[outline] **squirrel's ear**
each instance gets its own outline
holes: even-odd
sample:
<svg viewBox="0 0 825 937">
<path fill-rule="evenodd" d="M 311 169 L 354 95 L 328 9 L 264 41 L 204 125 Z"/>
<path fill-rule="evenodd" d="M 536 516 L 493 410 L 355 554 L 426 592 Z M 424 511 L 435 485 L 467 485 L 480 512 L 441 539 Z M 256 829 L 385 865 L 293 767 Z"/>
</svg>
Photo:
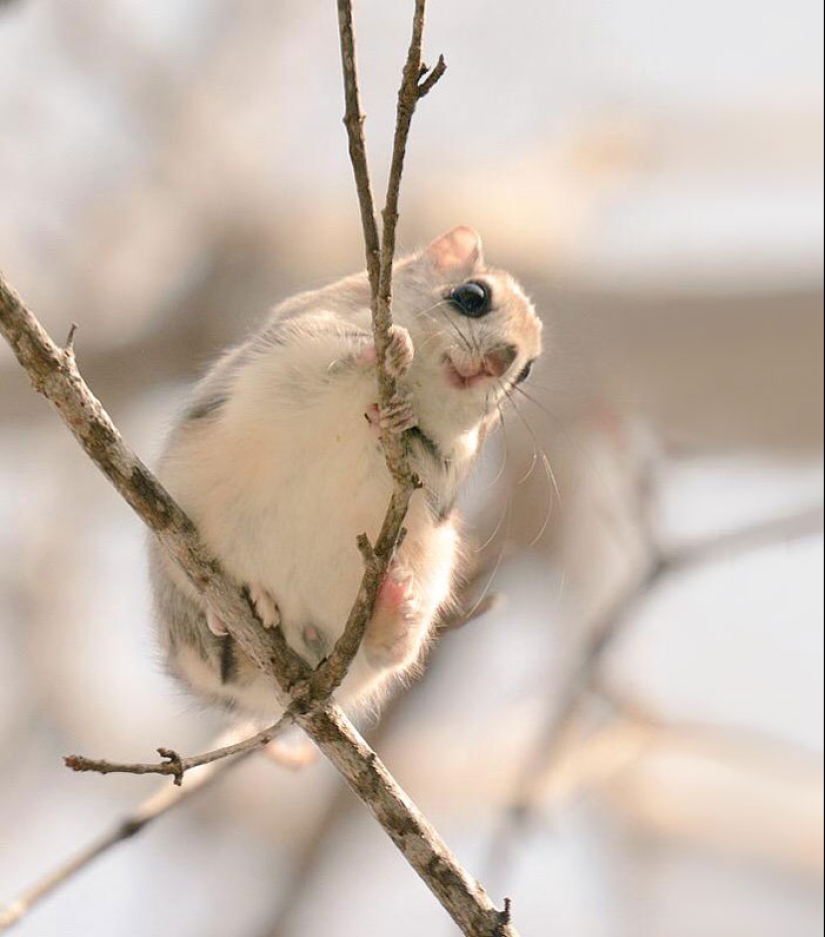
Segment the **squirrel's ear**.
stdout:
<svg viewBox="0 0 825 937">
<path fill-rule="evenodd" d="M 462 271 L 468 274 L 483 263 L 481 237 L 471 228 L 462 226 L 456 228 L 434 240 L 425 251 L 425 255 L 434 268 L 440 272 L 447 272 Z"/>
</svg>

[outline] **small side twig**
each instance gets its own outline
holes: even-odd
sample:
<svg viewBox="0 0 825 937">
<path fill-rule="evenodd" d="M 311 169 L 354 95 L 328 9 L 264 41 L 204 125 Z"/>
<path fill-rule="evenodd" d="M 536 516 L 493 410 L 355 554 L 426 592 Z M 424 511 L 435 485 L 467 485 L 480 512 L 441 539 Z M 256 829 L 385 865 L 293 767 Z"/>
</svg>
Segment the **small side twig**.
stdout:
<svg viewBox="0 0 825 937">
<path fill-rule="evenodd" d="M 418 98 L 420 99 L 427 95 L 446 72 L 447 66 L 443 55 L 440 55 L 435 67 L 431 71 L 427 66 L 422 64 L 419 77 L 418 92 Z"/>
<path fill-rule="evenodd" d="M 512 918 L 512 902 L 511 898 L 507 897 L 504 900 L 504 907 L 500 914 L 500 925 L 499 932 L 503 934 L 505 929 L 511 924 Z"/>
<path fill-rule="evenodd" d="M 77 323 L 73 322 L 70 327 L 64 347 L 64 351 L 70 356 L 74 356 L 74 342 L 78 327 Z"/>
<path fill-rule="evenodd" d="M 197 755 L 184 757 L 174 750 L 167 748 L 158 748 L 157 751 L 163 760 L 158 763 L 119 763 L 106 760 L 98 760 L 76 755 L 71 755 L 64 758 L 64 764 L 75 772 L 92 772 L 101 774 L 120 773 L 139 775 L 152 774 L 173 776 L 175 786 L 181 786 L 185 773 L 192 769 L 204 766 L 220 760 L 257 750 L 275 739 L 293 719 L 293 712 L 288 710 L 275 724 L 247 739 Z"/>
</svg>

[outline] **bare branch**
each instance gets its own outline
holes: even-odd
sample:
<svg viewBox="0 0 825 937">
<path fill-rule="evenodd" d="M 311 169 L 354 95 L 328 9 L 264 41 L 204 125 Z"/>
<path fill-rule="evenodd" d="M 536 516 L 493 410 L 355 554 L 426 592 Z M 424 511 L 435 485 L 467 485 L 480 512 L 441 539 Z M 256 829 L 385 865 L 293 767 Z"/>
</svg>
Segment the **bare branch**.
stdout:
<svg viewBox="0 0 825 937">
<path fill-rule="evenodd" d="M 481 885 L 461 868 L 438 835 L 393 779 L 383 764 L 356 733 L 339 710 L 328 705 L 323 710 L 311 713 L 301 722 L 325 754 L 344 776 L 354 791 L 368 806 L 378 821 L 450 914 L 461 931 L 468 937 L 519 937 L 513 924 L 502 924 L 501 913 L 492 903 Z"/>
<path fill-rule="evenodd" d="M 359 84 L 355 46 L 354 26 L 351 0 L 338 0 L 339 31 L 345 95 L 345 110 L 344 123 L 348 134 L 350 159 L 355 178 L 365 245 L 367 271 L 373 297 L 377 296 L 380 272 L 381 249 L 367 159 L 364 131 L 364 117 L 361 109 Z"/>
<path fill-rule="evenodd" d="M 139 775 L 150 774 L 169 775 L 173 776 L 175 785 L 180 786 L 185 773 L 194 768 L 204 766 L 220 760 L 257 750 L 275 739 L 293 719 L 292 713 L 289 709 L 275 724 L 247 739 L 228 745 L 222 746 L 208 752 L 198 755 L 183 757 L 175 751 L 167 748 L 156 749 L 163 759 L 160 763 L 142 764 L 117 763 L 104 760 L 95 760 L 76 755 L 68 756 L 64 759 L 66 766 L 77 772 L 93 772 L 101 774 L 124 773 Z"/>
<path fill-rule="evenodd" d="M 422 64 L 419 77 L 418 92 L 418 99 L 422 98 L 428 94 L 445 73 L 447 69 L 446 61 L 441 54 L 435 67 L 431 70 L 426 66 Z"/>
<path fill-rule="evenodd" d="M 339 27 L 346 107 L 344 121 L 348 133 L 350 157 L 356 182 L 365 246 L 367 267 L 372 297 L 373 330 L 378 368 L 379 407 L 386 408 L 397 392 L 396 380 L 387 370 L 385 364 L 392 324 L 391 306 L 392 272 L 395 252 L 399 194 L 409 132 L 417 101 L 434 86 L 446 69 L 443 57 L 423 85 L 419 85 L 422 73 L 422 48 L 426 0 L 416 0 L 412 35 L 398 96 L 397 114 L 392 159 L 383 217 L 383 231 L 379 241 L 364 135 L 364 117 L 361 109 L 351 0 L 338 0 Z M 400 502 L 405 491 L 407 502 L 415 487 L 414 478 L 407 463 L 404 437 L 385 431 L 382 438 L 388 467 L 396 482 Z"/>
<path fill-rule="evenodd" d="M 0 278 L 0 328 L 36 390 L 50 400 L 89 456 L 150 528 L 197 589 L 224 620 L 232 621 L 232 633 L 245 652 L 262 671 L 281 675 L 281 685 L 273 680 L 274 690 L 286 708 L 291 701 L 289 690 L 300 685 L 310 670 L 288 645 L 278 629 L 267 631 L 259 626 L 245 593 L 222 572 L 217 561 L 208 555 L 192 522 L 171 498 L 151 472 L 125 444 L 108 415 L 82 379 L 73 356 L 57 346 L 7 283 Z"/>
<path fill-rule="evenodd" d="M 281 897 L 273 919 L 261 933 L 271 937 L 284 937 L 292 932 L 294 917 L 311 897 L 312 876 L 323 856 L 325 848 L 335 832 L 358 806 L 345 787 L 340 787 L 331 796 L 320 815 L 315 820 L 315 826 L 298 851 L 291 859 L 288 884 L 280 890 Z M 373 749 L 380 747 L 392 731 L 400 713 L 407 707 L 416 689 L 415 685 L 408 693 L 394 695 L 382 711 L 381 719 L 370 734 L 370 744 Z"/>
<path fill-rule="evenodd" d="M 427 89 L 422 93 L 419 83 L 422 75 L 422 49 L 426 0 L 416 0 L 411 40 L 398 94 L 394 142 L 385 203 L 382 213 L 383 221 L 378 289 L 373 298 L 373 324 L 378 362 L 379 404 L 383 407 L 387 406 L 396 392 L 395 380 L 387 373 L 384 362 L 390 339 L 393 265 L 395 255 L 400 189 L 411 123 L 419 99 L 430 90 L 447 69 L 442 56 L 438 65 L 425 83 Z M 405 439 L 386 432 L 384 441 L 388 467 L 398 483 L 400 493 L 414 482 L 406 461 Z"/>
<path fill-rule="evenodd" d="M 409 132 L 417 101 L 435 85 L 447 68 L 442 57 L 422 85 L 422 47 L 426 0 L 416 0 L 412 36 L 399 92 L 392 161 L 383 216 L 384 223 L 380 243 L 364 138 L 364 118 L 361 108 L 351 0 L 338 0 L 339 29 L 345 100 L 345 123 L 360 209 L 371 295 L 373 336 L 376 352 L 379 406 L 384 410 L 398 393 L 396 380 L 386 369 L 386 358 L 392 327 L 392 278 L 400 187 Z M 382 436 L 387 466 L 395 482 L 393 494 L 376 544 L 370 553 L 365 534 L 359 538 L 359 547 L 365 559 L 365 570 L 356 600 L 342 634 L 328 658 L 311 678 L 310 693 L 315 699 L 326 698 L 340 685 L 359 648 L 379 591 L 396 551 L 411 498 L 419 484 L 408 463 L 405 437 L 386 430 Z"/>
<path fill-rule="evenodd" d="M 412 120 L 419 99 L 430 90 L 447 69 L 442 56 L 431 75 L 425 82 L 426 92 L 420 84 L 422 73 L 422 48 L 426 0 L 416 0 L 412 36 L 398 94 L 396 121 L 393 150 L 383 217 L 379 286 L 375 316 L 378 328 L 385 332 L 385 342 L 389 341 L 389 329 L 391 325 L 392 267 L 395 252 L 400 190 L 408 139 Z M 377 343 L 376 348 L 381 361 L 386 350 L 386 344 L 380 347 Z M 393 384 L 387 380 L 388 400 L 394 390 Z"/>
</svg>

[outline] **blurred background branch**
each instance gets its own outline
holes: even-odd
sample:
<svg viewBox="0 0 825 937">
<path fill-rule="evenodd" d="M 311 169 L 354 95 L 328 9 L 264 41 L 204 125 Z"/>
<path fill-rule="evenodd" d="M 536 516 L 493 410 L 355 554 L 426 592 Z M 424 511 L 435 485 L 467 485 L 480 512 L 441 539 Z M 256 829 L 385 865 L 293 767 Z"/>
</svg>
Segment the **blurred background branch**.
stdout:
<svg viewBox="0 0 825 937">
<path fill-rule="evenodd" d="M 68 860 L 40 880 L 33 886 L 23 891 L 16 899 L 0 909 L 0 929 L 7 929 L 21 921 L 37 904 L 47 898 L 50 894 L 114 847 L 132 838 L 169 811 L 199 792 L 209 787 L 227 771 L 254 753 L 250 748 L 236 756 L 209 762 L 187 780 L 186 785 L 171 786 L 167 784 L 157 790 L 131 813 L 115 824 L 109 832 L 102 835 L 77 852 Z M 220 740 L 230 744 L 237 740 L 237 733 L 233 732 L 230 737 Z"/>
</svg>

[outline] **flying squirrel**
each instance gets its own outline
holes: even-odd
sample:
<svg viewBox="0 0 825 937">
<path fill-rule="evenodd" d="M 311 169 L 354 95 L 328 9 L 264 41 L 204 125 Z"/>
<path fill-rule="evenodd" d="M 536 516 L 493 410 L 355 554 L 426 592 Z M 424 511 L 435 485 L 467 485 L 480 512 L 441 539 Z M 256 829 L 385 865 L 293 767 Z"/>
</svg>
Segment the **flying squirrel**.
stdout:
<svg viewBox="0 0 825 937">
<path fill-rule="evenodd" d="M 542 349 L 542 325 L 528 297 L 510 274 L 485 265 L 480 237 L 471 228 L 459 227 L 437 238 L 424 250 L 397 261 L 393 270 L 393 324 L 385 365 L 397 379 L 400 394 L 384 412 L 377 407 L 376 354 L 371 327 L 370 289 L 365 272 L 283 301 L 254 336 L 223 354 L 195 387 L 181 417 L 169 435 L 158 471 L 163 482 L 196 524 L 207 547 L 236 581 L 243 583 L 264 626 L 280 627 L 289 645 L 313 667 L 325 658 L 342 632 L 364 572 L 356 537 L 364 531 L 374 543 L 394 488 L 381 445 L 381 431 L 407 432 L 409 465 L 423 484 L 413 495 L 405 522 L 406 534 L 383 583 L 360 649 L 335 697 L 348 709 L 375 705 L 394 681 L 417 668 L 442 612 L 449 608 L 461 563 L 461 536 L 455 502 L 488 434 L 496 426 L 504 397 L 527 378 Z M 270 680 L 249 661 L 222 622 L 178 568 L 154 543 L 150 548 L 150 572 L 158 635 L 169 671 L 204 700 L 272 722 L 282 711 Z"/>
</svg>

